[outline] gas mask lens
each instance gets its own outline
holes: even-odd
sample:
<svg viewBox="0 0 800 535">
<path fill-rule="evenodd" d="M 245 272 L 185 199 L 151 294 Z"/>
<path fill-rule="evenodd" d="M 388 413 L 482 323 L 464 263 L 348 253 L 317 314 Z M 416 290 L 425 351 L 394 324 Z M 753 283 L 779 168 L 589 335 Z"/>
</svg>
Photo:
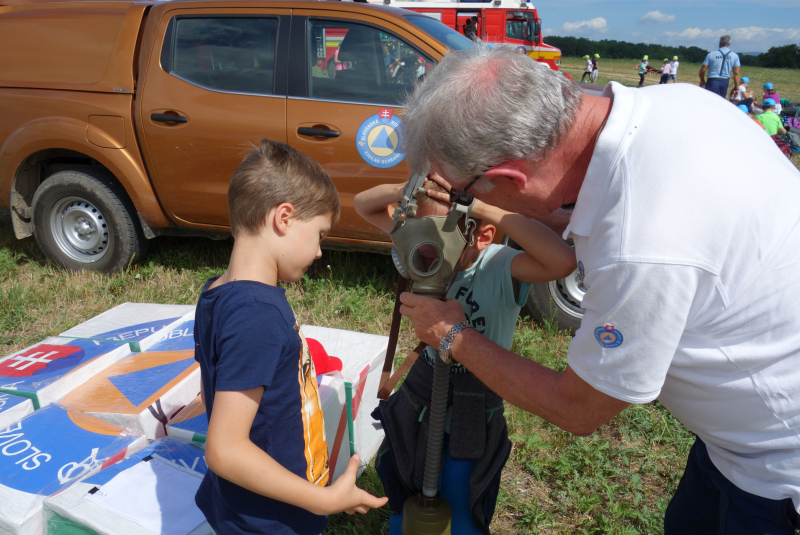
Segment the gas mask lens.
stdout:
<svg viewBox="0 0 800 535">
<path fill-rule="evenodd" d="M 437 272 L 442 267 L 442 252 L 440 248 L 434 244 L 429 243 L 422 243 L 414 247 L 410 256 L 412 269 L 420 276 L 430 276 Z"/>
</svg>

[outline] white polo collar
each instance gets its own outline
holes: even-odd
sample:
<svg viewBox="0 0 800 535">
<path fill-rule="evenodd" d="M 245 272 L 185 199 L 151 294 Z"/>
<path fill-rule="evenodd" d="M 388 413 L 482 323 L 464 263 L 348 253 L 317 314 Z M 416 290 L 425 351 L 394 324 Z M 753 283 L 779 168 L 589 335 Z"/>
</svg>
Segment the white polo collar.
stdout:
<svg viewBox="0 0 800 535">
<path fill-rule="evenodd" d="M 611 110 L 605 125 L 598 139 L 569 223 L 563 234 L 563 238 L 567 239 L 570 233 L 583 236 L 589 236 L 603 200 L 609 188 L 613 170 L 623 153 L 623 149 L 629 142 L 636 129 L 636 120 L 642 99 L 638 89 L 625 87 L 616 82 L 611 82 L 605 86 L 601 96 L 613 99 Z"/>
</svg>

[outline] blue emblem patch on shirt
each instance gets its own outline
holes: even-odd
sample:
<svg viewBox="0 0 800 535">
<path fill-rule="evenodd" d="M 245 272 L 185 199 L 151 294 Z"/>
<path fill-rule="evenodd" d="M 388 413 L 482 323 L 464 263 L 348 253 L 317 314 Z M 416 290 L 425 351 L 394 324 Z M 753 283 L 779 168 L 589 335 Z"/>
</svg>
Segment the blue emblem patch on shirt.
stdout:
<svg viewBox="0 0 800 535">
<path fill-rule="evenodd" d="M 578 269 L 580 281 L 581 283 L 585 283 L 584 282 L 585 275 L 584 266 L 581 261 L 578 261 Z"/>
<path fill-rule="evenodd" d="M 401 120 L 394 115 L 391 108 L 381 108 L 379 113 L 368 118 L 360 125 L 356 138 L 356 145 L 359 153 L 366 163 L 376 168 L 389 168 L 398 165 L 404 158 L 404 153 L 401 149 Z"/>
<path fill-rule="evenodd" d="M 616 329 L 613 325 L 606 325 L 603 327 L 597 327 L 594 332 L 595 337 L 600 345 L 604 348 L 614 348 L 620 346 L 623 342 L 623 336 L 621 332 Z"/>
</svg>

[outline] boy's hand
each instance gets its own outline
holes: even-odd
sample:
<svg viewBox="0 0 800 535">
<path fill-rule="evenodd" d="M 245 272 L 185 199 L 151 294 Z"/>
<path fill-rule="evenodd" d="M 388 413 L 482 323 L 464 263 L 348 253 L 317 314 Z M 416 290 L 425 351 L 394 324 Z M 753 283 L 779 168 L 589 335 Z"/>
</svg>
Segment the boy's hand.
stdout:
<svg viewBox="0 0 800 535">
<path fill-rule="evenodd" d="M 497 225 L 500 218 L 505 212 L 493 206 L 487 204 L 475 198 L 471 213 L 471 216 L 477 219 L 481 219 L 488 223 Z M 434 172 L 431 172 L 426 178 L 438 184 L 444 188 L 449 192 L 452 186 L 442 177 Z M 426 193 L 431 198 L 448 203 L 450 203 L 450 194 L 431 190 L 427 190 Z"/>
<path fill-rule="evenodd" d="M 359 513 L 366 514 L 370 509 L 381 507 L 387 503 L 388 497 L 378 498 L 359 488 L 355 485 L 359 463 L 359 456 L 354 454 L 349 461 L 346 471 L 329 488 L 325 489 L 330 494 L 326 498 L 325 508 L 329 511 L 325 514 L 331 514 L 343 511 L 349 514 Z"/>
<path fill-rule="evenodd" d="M 453 188 L 448 181 L 433 171 L 430 171 L 426 177 L 426 180 L 430 180 L 436 183 L 449 192 Z M 449 203 L 449 196 L 447 200 Z"/>
</svg>

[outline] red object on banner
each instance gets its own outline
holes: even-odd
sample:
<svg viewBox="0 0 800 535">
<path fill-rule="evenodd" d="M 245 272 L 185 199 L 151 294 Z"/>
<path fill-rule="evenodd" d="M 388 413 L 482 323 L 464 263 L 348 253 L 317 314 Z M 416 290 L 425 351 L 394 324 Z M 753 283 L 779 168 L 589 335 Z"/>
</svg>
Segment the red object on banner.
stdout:
<svg viewBox="0 0 800 535">
<path fill-rule="evenodd" d="M 341 371 L 343 366 L 342 362 L 339 358 L 329 355 L 320 342 L 312 338 L 305 338 L 314 364 L 316 374 L 319 375 L 326 373 L 337 371 Z"/>
</svg>

